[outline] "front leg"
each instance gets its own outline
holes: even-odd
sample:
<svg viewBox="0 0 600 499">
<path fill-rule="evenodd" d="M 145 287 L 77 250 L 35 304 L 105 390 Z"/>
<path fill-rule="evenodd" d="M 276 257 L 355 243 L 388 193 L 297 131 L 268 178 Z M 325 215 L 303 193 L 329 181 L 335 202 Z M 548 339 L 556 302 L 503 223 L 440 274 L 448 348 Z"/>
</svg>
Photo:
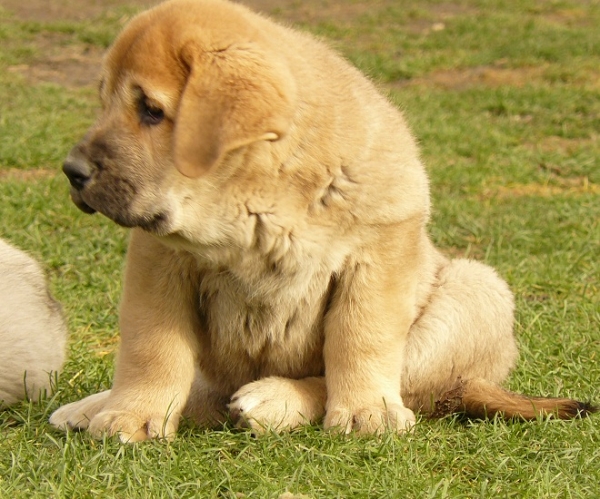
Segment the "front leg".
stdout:
<svg viewBox="0 0 600 499">
<path fill-rule="evenodd" d="M 340 276 L 326 318 L 324 356 L 326 373 L 327 403 L 324 423 L 326 428 L 334 427 L 346 433 L 355 430 L 361 433 L 375 433 L 390 429 L 400 432 L 407 431 L 415 422 L 414 412 L 404 406 L 400 393 L 403 352 L 409 329 L 416 317 L 416 290 L 424 252 L 427 245 L 421 221 L 415 218 L 397 225 L 370 229 L 378 232 L 369 244 L 352 255 Z"/>
<path fill-rule="evenodd" d="M 118 434 L 122 441 L 131 442 L 154 438 L 172 438 L 177 429 L 181 413 L 187 401 L 194 375 L 198 347 L 195 333 L 194 295 L 189 276 L 190 270 L 183 257 L 164 246 L 153 237 L 138 230 L 133 230 L 129 248 L 120 316 L 121 342 L 113 386 L 100 411 L 90 419 L 88 429 L 94 437 Z"/>
</svg>

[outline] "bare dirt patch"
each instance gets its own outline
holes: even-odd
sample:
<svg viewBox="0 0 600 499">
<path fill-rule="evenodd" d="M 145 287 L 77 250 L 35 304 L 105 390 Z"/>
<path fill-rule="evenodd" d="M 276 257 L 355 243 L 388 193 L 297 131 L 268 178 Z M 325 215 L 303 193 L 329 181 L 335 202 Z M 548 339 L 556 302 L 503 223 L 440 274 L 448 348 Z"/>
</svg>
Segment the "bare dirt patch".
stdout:
<svg viewBox="0 0 600 499">
<path fill-rule="evenodd" d="M 36 36 L 33 42 L 38 55 L 32 62 L 9 67 L 8 71 L 20 73 L 31 83 L 49 82 L 68 87 L 95 86 L 97 81 L 104 50 L 94 45 L 75 42 L 73 37 L 65 34 L 45 32 Z M 19 20 L 41 22 L 74 21 L 88 21 L 99 17 L 113 9 L 126 6 L 142 9 L 156 4 L 159 0 L 67 0 L 0 0 L 0 6 L 16 16 Z"/>
<path fill-rule="evenodd" d="M 68 87 L 80 87 L 94 85 L 97 80 L 100 66 L 104 52 L 101 48 L 87 44 L 73 42 L 68 35 L 57 33 L 44 33 L 37 36 L 34 42 L 39 54 L 30 64 L 21 64 L 8 67 L 8 71 L 22 74 L 31 83 L 49 82 Z"/>
<path fill-rule="evenodd" d="M 316 22 L 326 20 L 333 20 L 337 22 L 354 19 L 365 14 L 392 7 L 397 5 L 397 0 L 381 0 L 359 1 L 337 0 L 234 0 L 258 11 L 294 22 Z M 13 13 L 20 19 L 38 21 L 70 20 L 79 21 L 98 17 L 108 10 L 118 7 L 128 6 L 143 9 L 157 5 L 161 0 L 0 0 L 0 6 Z M 427 6 L 435 22 L 440 22 L 459 13 L 464 13 L 465 7 L 459 4 L 441 3 L 433 7 Z"/>
<path fill-rule="evenodd" d="M 331 1 L 323 0 L 310 0 L 306 1 L 288 0 L 236 0 L 252 9 L 292 23 L 315 23 L 326 20 L 333 20 L 340 22 L 358 17 L 372 10 L 394 4 L 394 0 L 378 0 L 367 2 L 352 2 L 336 0 Z"/>
<path fill-rule="evenodd" d="M 315 24 L 326 21 L 334 21 L 338 24 L 355 21 L 359 17 L 385 11 L 390 8 L 397 8 L 398 0 L 372 0 L 368 1 L 326 0 L 236 0 L 251 8 L 292 23 L 300 23 Z M 434 6 L 419 6 L 416 1 L 413 5 L 406 7 L 414 13 L 405 27 L 406 30 L 420 33 L 443 28 L 444 22 L 455 16 L 469 11 L 468 7 L 454 3 L 440 3 Z"/>
<path fill-rule="evenodd" d="M 95 46 L 74 42 L 72 38 L 58 33 L 45 33 L 37 37 L 34 43 L 40 55 L 31 63 L 12 66 L 8 70 L 22 74 L 32 83 L 49 82 L 68 87 L 92 86 L 96 84 L 104 50 Z M 336 0 L 237 0 L 250 8 L 290 23 L 317 23 L 333 19 L 337 23 L 350 22 L 366 14 L 378 12 L 397 5 L 397 0 L 348 1 Z M 140 10 L 158 4 L 158 0 L 0 0 L 0 5 L 20 19 L 39 22 L 70 21 L 83 21 L 97 18 L 118 7 L 132 7 Z M 529 75 L 498 71 L 493 68 L 478 68 L 462 72 L 449 71 L 435 74 L 430 77 L 411 81 L 410 84 L 431 84 L 453 88 L 470 85 L 474 82 L 485 83 L 492 81 L 525 81 Z M 444 28 L 444 21 L 464 12 L 464 8 L 458 5 L 441 3 L 413 18 L 405 29 L 422 32 Z"/>
<path fill-rule="evenodd" d="M 35 38 L 33 43 L 39 55 L 32 62 L 9 67 L 8 71 L 20 73 L 32 84 L 48 82 L 67 87 L 95 86 L 103 55 L 105 51 L 97 46 L 75 42 L 70 36 L 58 33 L 42 33 Z M 115 8 L 124 6 L 145 9 L 157 4 L 159 0 L 79 0 L 0 0 L 0 6 L 13 14 L 20 20 L 40 22 L 73 21 L 84 21 L 97 18 Z M 316 0 L 301 2 L 294 0 L 244 0 L 240 2 L 257 11 L 294 22 L 306 22 L 325 19 L 353 18 L 366 12 L 372 6 L 368 1 L 349 4 L 337 1 L 332 2 Z M 391 4 L 394 0 L 380 0 L 377 4 Z"/>
<path fill-rule="evenodd" d="M 126 5 L 135 7 L 146 8 L 158 3 L 158 0 L 128 0 L 126 1 L 120 0 L 5 0 L 0 0 L 0 6 L 13 13 L 20 19 L 44 22 L 59 20 L 72 20 L 77 21 L 96 18 L 104 12 L 112 8 L 119 7 Z"/>
<path fill-rule="evenodd" d="M 16 15 L 19 19 L 43 22 L 62 20 L 77 21 L 89 20 L 98 17 L 107 11 L 115 8 L 127 6 L 142 9 L 146 9 L 158 4 L 162 0 L 49 0 L 0 0 L 0 6 Z M 236 0 L 267 15 L 279 12 L 319 12 L 323 6 L 328 6 L 338 13 L 346 9 L 344 2 L 311 1 L 301 2 L 294 0 Z"/>
</svg>

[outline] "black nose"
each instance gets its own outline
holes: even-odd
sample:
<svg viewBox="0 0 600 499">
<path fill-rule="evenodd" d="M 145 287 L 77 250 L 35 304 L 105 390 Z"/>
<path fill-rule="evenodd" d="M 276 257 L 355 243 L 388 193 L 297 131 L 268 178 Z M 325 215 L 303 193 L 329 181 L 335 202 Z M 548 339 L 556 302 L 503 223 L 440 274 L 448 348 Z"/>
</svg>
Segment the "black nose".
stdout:
<svg viewBox="0 0 600 499">
<path fill-rule="evenodd" d="M 83 158 L 70 154 L 63 166 L 63 171 L 68 178 L 72 187 L 78 190 L 82 190 L 92 177 L 93 169 L 89 162 Z"/>
</svg>

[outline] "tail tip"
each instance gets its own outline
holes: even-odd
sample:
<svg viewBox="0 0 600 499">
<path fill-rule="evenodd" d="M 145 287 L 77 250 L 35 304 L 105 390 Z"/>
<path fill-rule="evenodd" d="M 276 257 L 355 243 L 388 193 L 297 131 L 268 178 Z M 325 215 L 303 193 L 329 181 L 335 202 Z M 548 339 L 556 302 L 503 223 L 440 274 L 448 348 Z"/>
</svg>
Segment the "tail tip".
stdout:
<svg viewBox="0 0 600 499">
<path fill-rule="evenodd" d="M 585 402 L 573 400 L 571 406 L 572 407 L 565 408 L 565 415 L 568 419 L 575 418 L 584 418 L 590 415 L 598 412 L 599 407 L 590 402 Z"/>
</svg>

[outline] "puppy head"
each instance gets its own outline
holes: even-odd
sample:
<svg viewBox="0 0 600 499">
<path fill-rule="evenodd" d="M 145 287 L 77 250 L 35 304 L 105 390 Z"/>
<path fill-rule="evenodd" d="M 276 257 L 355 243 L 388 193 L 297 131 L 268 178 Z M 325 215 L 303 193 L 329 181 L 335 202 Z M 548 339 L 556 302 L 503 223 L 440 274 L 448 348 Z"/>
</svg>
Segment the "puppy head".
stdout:
<svg viewBox="0 0 600 499">
<path fill-rule="evenodd" d="M 198 186 L 227 159 L 229 153 L 261 141 L 276 141 L 285 135 L 290 125 L 293 110 L 294 82 L 287 67 L 264 43 L 262 25 L 268 23 L 238 5 L 211 0 L 173 0 L 144 13 L 132 20 L 110 49 L 104 62 L 100 92 L 103 112 L 82 141 L 72 149 L 63 168 L 71 183 L 71 195 L 76 205 L 86 212 L 99 211 L 123 226 L 136 227 L 163 234 L 170 233 L 177 186 L 184 185 L 189 189 Z"/>
</svg>

